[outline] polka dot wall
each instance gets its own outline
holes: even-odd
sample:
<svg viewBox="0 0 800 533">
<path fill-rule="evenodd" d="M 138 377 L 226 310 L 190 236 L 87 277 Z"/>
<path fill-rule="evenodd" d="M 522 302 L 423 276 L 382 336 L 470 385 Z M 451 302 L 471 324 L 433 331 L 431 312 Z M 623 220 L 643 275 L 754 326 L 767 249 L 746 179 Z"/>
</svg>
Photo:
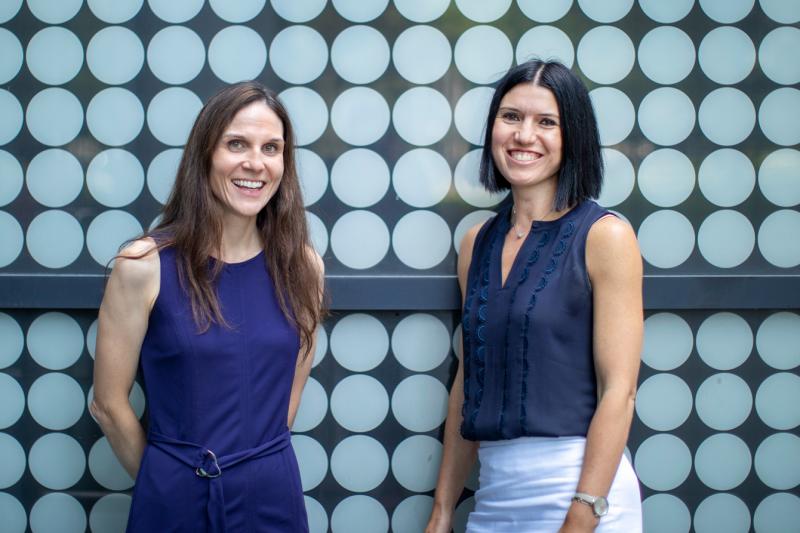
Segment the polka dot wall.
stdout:
<svg viewBox="0 0 800 533">
<path fill-rule="evenodd" d="M 11 294 L 14 286 L 51 287 L 50 293 L 0 299 L 0 527 L 3 532 L 123 531 L 133 482 L 122 470 L 89 413 L 97 302 L 71 285 L 89 279 L 99 291 L 104 269 L 122 242 L 152 225 L 166 200 L 189 128 L 204 100 L 227 83 L 255 77 L 278 91 L 293 118 L 299 148 L 297 154 L 310 229 L 333 285 L 338 278 L 428 279 L 451 285 L 458 245 L 468 227 L 487 218 L 503 196 L 485 194 L 477 184 L 479 152 L 492 85 L 510 66 L 533 56 L 560 58 L 586 80 L 597 113 L 607 174 L 600 202 L 631 222 L 639 237 L 648 281 L 678 277 L 679 303 L 648 308 L 639 395 L 628 450 L 642 482 L 646 532 L 791 532 L 800 514 L 800 316 L 796 297 L 781 308 L 731 300 L 730 309 L 698 306 L 689 284 L 702 278 L 797 279 L 800 268 L 800 61 L 800 3 L 796 0 L 305 0 L 3 0 L 0 11 L 0 293 Z M 357 305 L 338 310 L 319 332 L 319 349 L 293 435 L 312 532 L 419 532 L 431 507 L 448 389 L 454 373 L 457 318 L 450 303 L 391 308 L 365 292 Z M 477 482 L 474 472 L 457 512 L 457 531 L 463 527 Z M 144 417 L 147 392 L 139 381 L 130 395 L 137 414 Z"/>
</svg>

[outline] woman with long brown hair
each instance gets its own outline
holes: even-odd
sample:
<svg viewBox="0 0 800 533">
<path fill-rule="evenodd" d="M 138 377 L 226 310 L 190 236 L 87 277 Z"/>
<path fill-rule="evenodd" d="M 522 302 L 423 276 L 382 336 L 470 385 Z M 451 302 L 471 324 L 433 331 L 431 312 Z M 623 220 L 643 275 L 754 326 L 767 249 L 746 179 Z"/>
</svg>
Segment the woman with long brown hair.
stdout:
<svg viewBox="0 0 800 533">
<path fill-rule="evenodd" d="M 323 315 L 323 265 L 309 241 L 295 161 L 293 131 L 287 112 L 275 94 L 257 82 L 244 82 L 226 88 L 211 98 L 199 113 L 184 150 L 173 189 L 158 226 L 123 249 L 117 257 L 100 309 L 95 368 L 95 394 L 91 409 L 123 466 L 136 480 L 128 526 L 129 532 L 265 531 L 306 532 L 308 528 L 296 459 L 288 436 L 313 359 L 315 330 Z M 141 366 L 150 410 L 146 432 L 128 403 L 128 393 Z"/>
</svg>

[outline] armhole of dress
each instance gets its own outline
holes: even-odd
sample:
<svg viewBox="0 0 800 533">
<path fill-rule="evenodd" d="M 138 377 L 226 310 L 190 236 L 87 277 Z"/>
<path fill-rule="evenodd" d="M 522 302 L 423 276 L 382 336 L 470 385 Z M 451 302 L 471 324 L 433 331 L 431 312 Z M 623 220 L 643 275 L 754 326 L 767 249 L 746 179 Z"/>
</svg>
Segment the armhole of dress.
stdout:
<svg viewBox="0 0 800 533">
<path fill-rule="evenodd" d="M 621 218 L 613 212 L 605 210 L 594 220 L 593 220 L 586 232 L 586 238 L 584 242 L 583 259 L 585 282 L 590 294 L 594 293 L 590 277 L 588 271 L 588 266 L 586 263 L 586 248 L 588 244 L 588 234 L 592 227 L 598 222 L 606 218 L 610 217 Z"/>
</svg>

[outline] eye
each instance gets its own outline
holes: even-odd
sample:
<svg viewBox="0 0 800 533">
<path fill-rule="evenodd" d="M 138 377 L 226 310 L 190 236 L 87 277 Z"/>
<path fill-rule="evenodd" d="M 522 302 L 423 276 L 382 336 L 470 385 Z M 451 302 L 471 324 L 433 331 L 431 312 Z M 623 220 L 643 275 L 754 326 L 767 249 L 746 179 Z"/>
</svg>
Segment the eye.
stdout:
<svg viewBox="0 0 800 533">
<path fill-rule="evenodd" d="M 517 122 L 521 120 L 521 116 L 518 112 L 512 111 L 507 110 L 500 113 L 500 118 L 508 122 Z"/>
<path fill-rule="evenodd" d="M 264 152 L 268 154 L 272 154 L 280 152 L 280 148 L 277 144 L 273 143 L 269 143 L 269 144 L 264 145 L 264 147 L 262 148 Z"/>
<path fill-rule="evenodd" d="M 227 142 L 227 144 L 228 148 L 232 150 L 236 151 L 240 150 L 244 148 L 244 144 L 241 140 L 237 139 L 232 139 Z"/>
<path fill-rule="evenodd" d="M 548 127 L 557 127 L 558 125 L 557 121 L 551 118 L 543 118 L 540 122 L 541 125 Z"/>
</svg>

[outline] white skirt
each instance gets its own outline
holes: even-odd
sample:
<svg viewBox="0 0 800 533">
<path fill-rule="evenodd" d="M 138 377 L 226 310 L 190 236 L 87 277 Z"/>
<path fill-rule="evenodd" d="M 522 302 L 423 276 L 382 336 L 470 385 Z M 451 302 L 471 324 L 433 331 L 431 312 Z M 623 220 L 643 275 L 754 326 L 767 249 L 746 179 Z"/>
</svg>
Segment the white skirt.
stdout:
<svg viewBox="0 0 800 533">
<path fill-rule="evenodd" d="M 547 437 L 525 437 L 504 441 L 481 442 L 479 450 L 480 467 L 479 488 L 475 495 L 475 510 L 469 515 L 466 533 L 556 533 L 562 525 L 576 489 L 582 466 L 586 441 L 584 437 L 551 438 Z M 623 456 L 608 496 L 609 512 L 600 521 L 595 533 L 642 533 L 641 499 L 638 481 L 629 460 Z"/>
</svg>

